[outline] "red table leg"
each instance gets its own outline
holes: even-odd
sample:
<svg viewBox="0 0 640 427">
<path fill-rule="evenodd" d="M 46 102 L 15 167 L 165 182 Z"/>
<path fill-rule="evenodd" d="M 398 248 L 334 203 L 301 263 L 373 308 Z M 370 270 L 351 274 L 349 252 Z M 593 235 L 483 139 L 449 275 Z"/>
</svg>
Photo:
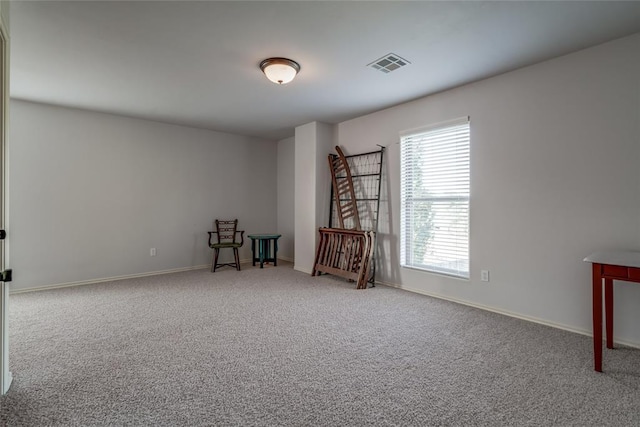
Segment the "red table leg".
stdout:
<svg viewBox="0 0 640 427">
<path fill-rule="evenodd" d="M 605 298 L 605 311 L 606 333 L 606 344 L 607 348 L 611 349 L 615 348 L 613 346 L 613 279 L 604 279 L 605 286 Z"/>
<path fill-rule="evenodd" d="M 594 355 L 594 369 L 599 372 L 602 372 L 602 288 L 601 265 L 596 263 L 592 264 L 592 285 L 593 295 L 592 299 L 593 309 L 593 333 Z"/>
</svg>

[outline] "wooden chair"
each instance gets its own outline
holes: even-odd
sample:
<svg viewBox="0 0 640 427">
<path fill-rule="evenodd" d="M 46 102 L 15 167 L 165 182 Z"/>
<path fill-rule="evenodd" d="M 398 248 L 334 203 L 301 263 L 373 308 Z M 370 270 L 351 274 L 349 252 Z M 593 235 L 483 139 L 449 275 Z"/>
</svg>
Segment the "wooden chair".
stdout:
<svg viewBox="0 0 640 427">
<path fill-rule="evenodd" d="M 240 268 L 240 265 L 238 249 L 242 246 L 244 242 L 243 238 L 244 230 L 237 230 L 238 220 L 220 220 L 216 219 L 214 224 L 215 224 L 216 231 L 209 231 L 209 247 L 215 250 L 212 259 L 212 263 L 211 272 L 215 272 L 217 267 L 228 266 L 235 267 L 239 272 Z M 219 251 L 223 248 L 229 248 L 233 249 L 235 262 L 229 263 L 218 263 Z M 213 234 L 217 234 L 217 243 L 212 242 Z M 238 233 L 240 234 L 240 241 L 235 240 Z"/>
</svg>

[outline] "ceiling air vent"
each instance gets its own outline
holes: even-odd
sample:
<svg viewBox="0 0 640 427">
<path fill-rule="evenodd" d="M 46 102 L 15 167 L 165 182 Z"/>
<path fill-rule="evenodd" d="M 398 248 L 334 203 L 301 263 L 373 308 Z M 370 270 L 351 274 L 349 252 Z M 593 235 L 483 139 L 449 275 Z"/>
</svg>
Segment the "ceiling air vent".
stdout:
<svg viewBox="0 0 640 427">
<path fill-rule="evenodd" d="M 384 73 L 388 73 L 404 66 L 410 64 L 410 62 L 402 58 L 398 55 L 390 53 L 374 61 L 367 65 L 371 67 Z"/>
</svg>

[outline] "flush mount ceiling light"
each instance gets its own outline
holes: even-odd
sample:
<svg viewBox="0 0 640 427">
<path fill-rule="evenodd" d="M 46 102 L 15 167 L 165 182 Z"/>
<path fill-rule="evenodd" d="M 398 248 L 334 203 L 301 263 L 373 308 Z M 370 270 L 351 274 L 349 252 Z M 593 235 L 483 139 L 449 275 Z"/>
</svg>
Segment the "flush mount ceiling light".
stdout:
<svg viewBox="0 0 640 427">
<path fill-rule="evenodd" d="M 279 84 L 285 84 L 292 81 L 300 70 L 300 65 L 295 61 L 285 58 L 269 58 L 262 61 L 259 66 L 268 79 L 273 82 Z"/>
</svg>

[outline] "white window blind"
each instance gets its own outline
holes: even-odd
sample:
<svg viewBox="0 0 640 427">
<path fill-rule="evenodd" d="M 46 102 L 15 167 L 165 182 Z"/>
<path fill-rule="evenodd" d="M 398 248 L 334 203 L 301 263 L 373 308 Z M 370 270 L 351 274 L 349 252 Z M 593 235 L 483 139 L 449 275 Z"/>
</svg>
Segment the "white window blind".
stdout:
<svg viewBox="0 0 640 427">
<path fill-rule="evenodd" d="M 401 141 L 401 265 L 465 278 L 469 278 L 469 207 L 470 185 L 470 133 L 469 118 L 465 118 L 402 134 Z"/>
</svg>

